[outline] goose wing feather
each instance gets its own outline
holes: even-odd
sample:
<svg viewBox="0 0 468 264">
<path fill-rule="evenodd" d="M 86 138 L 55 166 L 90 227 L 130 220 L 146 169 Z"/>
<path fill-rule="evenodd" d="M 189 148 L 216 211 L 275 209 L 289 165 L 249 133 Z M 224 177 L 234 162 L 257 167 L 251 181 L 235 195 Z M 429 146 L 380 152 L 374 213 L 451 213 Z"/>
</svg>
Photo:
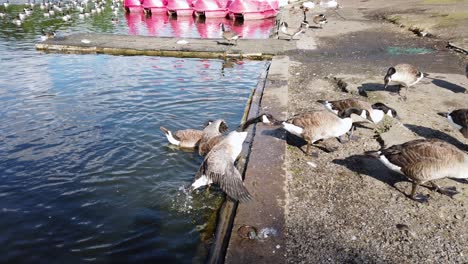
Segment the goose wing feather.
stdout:
<svg viewBox="0 0 468 264">
<path fill-rule="evenodd" d="M 382 150 L 382 154 L 392 163 L 402 168 L 403 173 L 406 170 L 414 173 L 419 166 L 424 162 L 424 166 L 430 166 L 438 164 L 440 165 L 449 164 L 449 161 L 455 159 L 459 161 L 463 161 L 464 157 L 463 153 L 455 147 L 443 141 L 434 139 L 418 139 L 420 140 L 415 140 L 399 145 L 395 145 L 387 149 Z"/>
<path fill-rule="evenodd" d="M 209 178 L 213 183 L 218 184 L 223 191 L 230 197 L 241 202 L 246 202 L 250 200 L 251 196 L 243 183 L 242 177 L 240 173 L 234 165 L 228 151 L 221 146 L 212 149 L 208 154 L 202 164 L 195 178 L 197 179 L 203 175 Z"/>
</svg>

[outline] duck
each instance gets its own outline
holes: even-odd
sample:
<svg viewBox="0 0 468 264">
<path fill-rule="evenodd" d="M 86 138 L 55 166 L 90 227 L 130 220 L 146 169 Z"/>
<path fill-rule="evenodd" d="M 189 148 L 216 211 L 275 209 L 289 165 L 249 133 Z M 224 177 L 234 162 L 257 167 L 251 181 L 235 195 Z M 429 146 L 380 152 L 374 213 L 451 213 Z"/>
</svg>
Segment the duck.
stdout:
<svg viewBox="0 0 468 264">
<path fill-rule="evenodd" d="M 386 115 L 392 118 L 398 118 L 397 111 L 394 109 L 384 104 L 379 102 L 372 104 L 366 101 L 354 98 L 347 98 L 349 99 L 336 100 L 332 101 L 322 100 L 318 100 L 317 102 L 323 105 L 328 109 L 336 114 L 343 111 L 348 108 L 354 107 L 355 108 L 365 109 L 368 111 L 362 113 L 364 114 L 369 113 L 370 117 L 368 120 L 372 121 L 375 124 L 379 123 L 384 117 Z M 362 116 L 363 118 L 367 118 L 366 116 Z"/>
<path fill-rule="evenodd" d="M 303 139 L 307 142 L 305 154 L 309 155 L 310 146 L 316 142 L 322 140 L 334 137 L 338 139 L 352 129 L 353 123 L 352 114 L 355 114 L 359 116 L 364 115 L 365 109 L 353 108 L 348 108 L 337 115 L 327 110 L 316 110 L 296 115 L 285 121 L 278 121 L 276 118 L 269 121 L 275 124 L 281 124 L 286 131 Z M 366 118 L 368 118 L 369 114 L 366 114 Z M 351 138 L 352 134 L 348 137 Z"/>
<path fill-rule="evenodd" d="M 202 138 L 200 140 L 198 149 L 199 155 L 204 156 L 220 141 L 221 141 L 224 134 L 224 133 L 228 131 L 228 127 L 226 122 L 222 119 L 217 119 L 219 120 L 215 120 L 207 125 L 203 130 Z"/>
<path fill-rule="evenodd" d="M 439 115 L 444 117 L 447 118 L 449 123 L 455 128 L 460 131 L 465 138 L 468 138 L 468 109 L 459 109 L 446 113 L 438 113 Z"/>
<path fill-rule="evenodd" d="M 385 166 L 394 171 L 403 175 L 412 180 L 412 188 L 410 198 L 417 201 L 416 196 L 416 191 L 418 186 L 428 182 L 438 191 L 447 195 L 452 195 L 455 193 L 447 189 L 442 189 L 432 181 L 445 178 L 455 178 L 464 179 L 468 178 L 468 154 L 467 154 L 454 146 L 444 141 L 437 139 L 417 139 L 408 142 L 377 151 L 369 151 L 364 154 L 379 159 Z M 418 201 L 425 201 L 423 199 Z"/>
<path fill-rule="evenodd" d="M 389 68 L 388 69 L 386 74 L 384 78 L 384 89 L 386 89 L 389 83 L 394 82 L 400 85 L 400 91 L 403 85 L 406 89 L 406 94 L 408 87 L 412 86 L 416 84 L 423 79 L 427 75 L 419 70 L 416 66 L 405 63 L 401 63 L 403 64 L 398 64 Z M 406 99 L 406 96 L 402 98 Z"/>
<path fill-rule="evenodd" d="M 280 25 L 280 31 L 284 34 L 290 37 L 289 40 L 291 40 L 302 33 L 304 33 L 304 30 L 306 25 L 302 23 L 301 24 L 299 27 L 299 28 L 292 30 L 288 28 L 288 26 L 287 22 L 282 21 Z"/>
<path fill-rule="evenodd" d="M 243 144 L 248 134 L 245 130 L 251 125 L 260 122 L 269 124 L 273 124 L 268 120 L 267 116 L 271 118 L 271 115 L 263 114 L 248 120 L 239 126 L 236 130 L 229 133 L 220 140 L 209 152 L 205 157 L 190 187 L 191 191 L 197 189 L 203 186 L 214 184 L 218 184 L 223 191 L 233 200 L 241 202 L 247 202 L 251 200 L 252 196 L 244 185 L 241 174 L 237 169 L 234 164 L 242 150 Z"/>
<path fill-rule="evenodd" d="M 229 45 L 231 45 L 231 41 L 235 40 L 235 45 L 237 45 L 237 42 L 238 40 L 241 36 L 230 30 L 226 30 L 225 27 L 224 23 L 221 23 L 219 24 L 221 28 L 222 34 L 223 39 L 227 40 L 229 43 Z"/>
<path fill-rule="evenodd" d="M 319 28 L 323 28 L 323 25 L 327 23 L 328 23 L 327 19 L 324 14 L 318 14 L 313 17 L 313 22 L 318 25 L 319 25 Z"/>
<path fill-rule="evenodd" d="M 54 38 L 56 35 L 56 31 L 45 31 L 43 28 L 42 30 L 41 41 L 43 41 Z"/>
</svg>

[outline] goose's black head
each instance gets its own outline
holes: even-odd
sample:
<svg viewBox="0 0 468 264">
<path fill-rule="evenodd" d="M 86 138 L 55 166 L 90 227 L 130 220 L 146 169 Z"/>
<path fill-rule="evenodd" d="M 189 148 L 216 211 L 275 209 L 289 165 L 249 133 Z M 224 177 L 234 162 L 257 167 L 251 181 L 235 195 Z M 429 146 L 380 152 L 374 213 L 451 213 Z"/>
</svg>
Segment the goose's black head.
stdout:
<svg viewBox="0 0 468 264">
<path fill-rule="evenodd" d="M 384 78 L 384 89 L 386 89 L 390 80 L 391 80 L 391 76 L 396 73 L 396 69 L 394 67 L 390 67 L 387 72 L 387 73 Z"/>
<path fill-rule="evenodd" d="M 372 122 L 369 111 L 364 109 L 356 108 L 348 108 L 338 113 L 338 116 L 343 119 L 346 118 L 350 118 L 352 114 L 355 114 L 364 118 L 365 118 L 371 122 Z"/>
<path fill-rule="evenodd" d="M 384 113 L 385 114 L 390 116 L 394 118 L 398 118 L 398 116 L 396 110 L 382 103 L 379 102 L 372 105 L 372 108 L 376 110 L 382 110 Z"/>
<path fill-rule="evenodd" d="M 243 131 L 249 127 L 250 125 L 261 122 L 262 123 L 269 125 L 275 125 L 279 123 L 279 121 L 275 119 L 272 115 L 267 113 L 263 113 L 256 117 L 250 119 L 245 122 L 238 127 L 237 131 Z"/>
</svg>

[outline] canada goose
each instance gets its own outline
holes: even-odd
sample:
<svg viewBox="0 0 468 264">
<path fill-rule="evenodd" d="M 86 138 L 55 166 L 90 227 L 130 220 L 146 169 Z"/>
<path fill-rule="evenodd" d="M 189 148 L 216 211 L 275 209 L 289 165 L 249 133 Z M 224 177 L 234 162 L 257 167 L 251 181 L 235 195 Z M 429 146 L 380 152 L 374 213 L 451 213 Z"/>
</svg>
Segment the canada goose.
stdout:
<svg viewBox="0 0 468 264">
<path fill-rule="evenodd" d="M 390 82 L 397 82 L 400 86 L 400 91 L 403 85 L 406 89 L 406 94 L 409 87 L 414 85 L 420 81 L 426 74 L 419 71 L 417 67 L 409 64 L 398 64 L 388 69 L 386 74 L 384 78 L 384 88 L 385 90 Z"/>
<path fill-rule="evenodd" d="M 223 133 L 227 131 L 228 127 L 225 121 L 221 119 L 219 119 L 214 121 L 204 128 L 203 131 L 202 138 L 200 139 L 198 151 L 201 156 L 203 156 L 207 154 L 219 141 L 221 141 L 224 134 Z"/>
<path fill-rule="evenodd" d="M 459 109 L 448 113 L 437 113 L 440 115 L 447 118 L 450 124 L 462 133 L 465 138 L 468 138 L 468 109 Z"/>
<path fill-rule="evenodd" d="M 237 41 L 241 36 L 230 30 L 226 30 L 223 22 L 219 24 L 220 26 L 222 31 L 222 35 L 223 39 L 227 40 L 229 43 L 229 45 L 231 45 L 231 41 L 235 40 L 235 45 L 237 45 Z"/>
<path fill-rule="evenodd" d="M 320 28 L 323 28 L 323 25 L 327 23 L 328 22 L 327 19 L 324 14 L 318 14 L 320 15 L 315 15 L 313 18 L 313 22 L 318 25 L 319 25 Z"/>
<path fill-rule="evenodd" d="M 239 126 L 236 130 L 229 133 L 225 136 L 209 151 L 201 165 L 195 177 L 194 181 L 191 185 L 191 189 L 194 190 L 205 185 L 218 184 L 223 191 L 230 197 L 236 201 L 245 202 L 249 201 L 252 197 L 244 185 L 241 174 L 234 165 L 235 162 L 242 150 L 242 146 L 247 136 L 248 132 L 244 131 L 252 124 L 259 122 L 270 123 L 266 116 L 272 118 L 271 115 L 263 114 L 259 116 L 248 120 Z"/>
<path fill-rule="evenodd" d="M 429 181 L 436 189 L 445 194 L 449 195 L 454 193 L 446 189 L 442 189 L 431 181 L 447 177 L 454 178 L 468 178 L 468 155 L 454 146 L 446 142 L 436 139 L 417 139 L 398 145 L 394 145 L 389 148 L 378 151 L 370 151 L 365 154 L 377 158 L 388 168 L 404 175 L 412 180 L 412 185 L 411 198 L 415 199 L 417 186 Z"/>
<path fill-rule="evenodd" d="M 169 130 L 161 125 L 160 129 L 166 136 L 169 142 L 170 143 L 174 145 L 179 146 L 183 148 L 196 148 L 198 145 L 201 138 L 202 138 L 203 132 L 202 130 L 189 129 L 179 130 L 174 133 L 174 134 Z"/>
<path fill-rule="evenodd" d="M 361 100 L 353 98 L 338 100 L 333 101 L 319 100 L 317 101 L 336 114 L 345 110 L 345 109 L 353 107 L 356 108 L 364 109 L 368 111 L 370 116 L 370 120 L 375 124 L 379 122 L 383 119 L 385 115 L 387 115 L 393 118 L 398 118 L 397 113 L 394 109 L 389 107 L 382 103 L 378 103 L 372 104 L 368 102 Z M 361 117 L 366 118 L 366 115 Z M 367 112 L 363 112 L 364 115 Z"/>
<path fill-rule="evenodd" d="M 118 23 L 119 21 L 118 17 L 116 17 L 114 16 L 111 21 L 112 21 L 112 22 L 114 25 Z"/>
<path fill-rule="evenodd" d="M 291 40 L 295 37 L 303 33 L 306 25 L 301 23 L 301 25 L 296 29 L 289 29 L 288 26 L 287 22 L 282 21 L 280 25 L 280 31 L 284 34 L 290 37 L 289 40 Z"/>
<path fill-rule="evenodd" d="M 56 35 L 56 31 L 48 31 L 46 32 L 43 28 L 42 31 L 41 40 L 44 41 L 48 39 L 51 39 L 55 37 Z"/>
<path fill-rule="evenodd" d="M 366 113 L 368 111 L 364 109 L 352 108 L 348 108 L 337 115 L 327 110 L 323 110 L 313 111 L 297 115 L 283 122 L 275 120 L 271 121 L 275 124 L 281 123 L 284 129 L 290 133 L 302 138 L 307 142 L 306 152 L 304 153 L 309 154 L 310 145 L 314 144 L 318 140 L 326 139 L 334 137 L 338 138 L 347 133 L 352 127 L 353 122 L 351 117 L 352 113 L 361 116 L 365 110 Z M 369 119 L 369 114 L 365 116 Z"/>
</svg>

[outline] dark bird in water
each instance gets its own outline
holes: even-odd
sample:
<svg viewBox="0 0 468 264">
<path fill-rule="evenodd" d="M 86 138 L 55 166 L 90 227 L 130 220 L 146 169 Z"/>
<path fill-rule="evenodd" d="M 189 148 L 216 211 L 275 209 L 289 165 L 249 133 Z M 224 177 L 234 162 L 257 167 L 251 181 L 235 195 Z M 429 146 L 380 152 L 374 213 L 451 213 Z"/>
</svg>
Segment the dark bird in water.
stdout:
<svg viewBox="0 0 468 264">
<path fill-rule="evenodd" d="M 448 113 L 437 113 L 440 115 L 446 118 L 452 126 L 461 132 L 465 138 L 468 138 L 468 109 L 459 109 Z"/>
<path fill-rule="evenodd" d="M 416 191 L 417 187 L 429 181 L 433 187 L 440 192 L 447 195 L 452 195 L 457 193 L 448 189 L 443 189 L 432 181 L 448 177 L 464 179 L 468 178 L 468 155 L 454 146 L 444 141 L 436 139 L 418 139 L 377 151 L 370 151 L 365 153 L 380 160 L 385 166 L 394 171 L 404 175 L 412 180 L 412 188 L 410 197 L 415 200 Z"/>
</svg>

